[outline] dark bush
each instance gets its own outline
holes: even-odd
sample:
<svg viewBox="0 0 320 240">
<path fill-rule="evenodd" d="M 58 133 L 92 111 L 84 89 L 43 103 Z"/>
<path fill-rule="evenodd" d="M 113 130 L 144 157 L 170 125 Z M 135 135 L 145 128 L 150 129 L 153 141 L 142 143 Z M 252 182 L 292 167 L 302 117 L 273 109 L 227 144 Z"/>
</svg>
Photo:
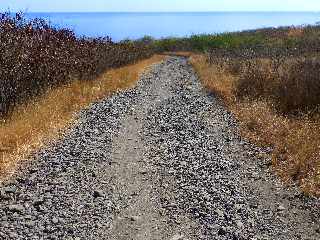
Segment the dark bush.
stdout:
<svg viewBox="0 0 320 240">
<path fill-rule="evenodd" d="M 63 84 L 76 79 L 88 80 L 93 78 L 110 68 L 118 67 L 127 64 L 149 57 L 153 54 L 153 48 L 147 43 L 141 41 L 126 43 L 113 43 L 109 37 L 96 39 L 77 38 L 73 32 L 67 29 L 58 29 L 50 25 L 45 21 L 41 19 L 36 19 L 29 21 L 25 20 L 22 14 L 19 13 L 14 16 L 8 13 L 0 14 L 0 115 L 2 117 L 10 112 L 14 106 L 44 92 L 48 88 Z"/>
<path fill-rule="evenodd" d="M 318 56 L 313 58 L 300 58 L 293 61 L 289 61 L 285 66 L 286 72 L 282 72 L 280 76 L 280 83 L 277 98 L 281 108 L 283 111 L 288 112 L 299 110 L 306 111 L 311 111 L 315 109 L 319 106 L 320 102 L 320 60 Z"/>
<path fill-rule="evenodd" d="M 249 61 L 245 61 L 237 82 L 235 86 L 236 95 L 241 98 L 245 97 L 253 99 L 257 99 L 261 98 L 273 100 L 277 109 L 284 113 L 289 113 L 311 111 L 317 109 L 320 103 L 320 61 L 319 57 L 302 57 L 298 58 L 270 59 L 257 59 Z"/>
</svg>

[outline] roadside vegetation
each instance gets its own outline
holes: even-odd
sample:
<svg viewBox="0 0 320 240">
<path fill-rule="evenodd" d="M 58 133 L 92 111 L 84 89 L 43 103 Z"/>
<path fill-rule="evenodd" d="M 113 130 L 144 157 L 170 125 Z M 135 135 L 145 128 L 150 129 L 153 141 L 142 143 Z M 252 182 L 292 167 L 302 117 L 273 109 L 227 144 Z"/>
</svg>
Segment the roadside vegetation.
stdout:
<svg viewBox="0 0 320 240">
<path fill-rule="evenodd" d="M 152 56 L 152 49 L 141 41 L 129 42 L 113 43 L 110 38 L 91 39 L 87 38 L 77 38 L 73 32 L 67 29 L 58 29 L 50 25 L 45 21 L 41 19 L 36 19 L 29 21 L 25 20 L 22 14 L 11 15 L 7 13 L 0 14 L 0 80 L 1 92 L 0 115 L 4 116 L 8 114 L 13 110 L 15 106 L 25 102 L 53 87 L 69 83 L 76 79 L 86 81 L 95 78 L 109 69 L 126 65 Z"/>
<path fill-rule="evenodd" d="M 209 89 L 221 97 L 240 122 L 243 135 L 250 140 L 263 146 L 271 146 L 273 158 L 273 166 L 277 173 L 288 183 L 297 182 L 307 194 L 320 195 L 320 116 L 319 112 L 320 96 L 320 26 L 304 26 L 302 27 L 286 27 L 274 29 L 265 29 L 235 33 L 229 33 L 218 35 L 209 35 L 193 36 L 188 39 L 173 39 L 171 43 L 167 39 L 163 43 L 157 42 L 164 51 L 190 51 L 194 52 L 191 58 L 191 62 L 198 73 L 204 85 Z M 181 43 L 186 41 L 187 45 L 179 49 Z M 178 45 L 171 45 L 176 41 Z"/>
</svg>

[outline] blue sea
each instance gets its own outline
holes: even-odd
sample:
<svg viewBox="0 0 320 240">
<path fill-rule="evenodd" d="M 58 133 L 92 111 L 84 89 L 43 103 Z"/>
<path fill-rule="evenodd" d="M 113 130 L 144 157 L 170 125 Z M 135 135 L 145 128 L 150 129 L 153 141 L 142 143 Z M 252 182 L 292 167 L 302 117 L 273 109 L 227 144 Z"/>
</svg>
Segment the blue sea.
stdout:
<svg viewBox="0 0 320 240">
<path fill-rule="evenodd" d="M 320 12 L 209 12 L 193 13 L 189 12 L 187 13 L 26 13 L 27 18 L 32 18 L 39 17 L 47 19 L 53 25 L 59 27 L 66 27 L 74 30 L 78 36 L 99 37 L 110 36 L 115 41 L 126 39 L 135 39 L 140 38 L 146 35 L 156 38 L 171 37 L 181 37 L 188 36 L 192 34 L 229 32 L 268 27 L 290 26 L 294 25 L 313 24 L 319 23 L 320 19 Z"/>
</svg>

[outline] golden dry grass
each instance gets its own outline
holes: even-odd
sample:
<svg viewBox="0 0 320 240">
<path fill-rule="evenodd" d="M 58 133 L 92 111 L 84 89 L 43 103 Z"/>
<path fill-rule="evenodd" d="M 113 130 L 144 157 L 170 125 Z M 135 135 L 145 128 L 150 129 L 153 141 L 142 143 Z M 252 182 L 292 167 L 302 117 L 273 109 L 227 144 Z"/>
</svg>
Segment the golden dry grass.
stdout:
<svg viewBox="0 0 320 240">
<path fill-rule="evenodd" d="M 175 52 L 165 52 L 162 54 L 170 56 L 187 57 L 191 57 L 193 54 L 192 52 L 184 51 L 179 51 Z"/>
<path fill-rule="evenodd" d="M 239 121 L 242 135 L 251 141 L 262 146 L 272 146 L 274 150 L 273 153 L 273 168 L 286 182 L 297 181 L 306 194 L 311 194 L 316 196 L 320 196 L 320 117 L 313 115 L 312 117 L 305 115 L 298 117 L 287 117 L 277 114 L 271 101 L 266 100 L 261 100 L 237 99 L 235 95 L 237 83 L 239 77 L 230 73 L 226 69 L 208 64 L 205 56 L 196 55 L 191 57 L 190 61 L 196 70 L 201 80 L 205 87 L 219 95 Z"/>
<path fill-rule="evenodd" d="M 206 56 L 202 55 L 192 55 L 190 61 L 194 68 L 198 74 L 204 86 L 208 89 L 214 92 L 227 103 L 233 103 L 235 100 L 233 92 L 233 85 L 235 81 L 235 77 L 227 72 L 222 68 L 214 65 L 210 66 L 206 60 Z"/>
<path fill-rule="evenodd" d="M 59 137 L 59 133 L 74 122 L 74 113 L 87 106 L 91 103 L 107 96 L 119 90 L 126 89 L 134 86 L 138 79 L 141 72 L 152 64 L 163 60 L 165 56 L 156 55 L 149 59 L 144 60 L 132 65 L 110 70 L 106 72 L 96 80 L 88 81 L 75 81 L 67 85 L 50 90 L 45 94 L 32 102 L 20 107 L 16 108 L 11 118 L 0 123 L 0 180 L 7 178 L 14 172 L 17 166 L 33 152 L 39 149 L 51 141 Z"/>
<path fill-rule="evenodd" d="M 295 28 L 290 28 L 287 34 L 290 37 L 302 37 L 304 34 L 304 29 L 301 27 L 293 27 Z"/>
</svg>

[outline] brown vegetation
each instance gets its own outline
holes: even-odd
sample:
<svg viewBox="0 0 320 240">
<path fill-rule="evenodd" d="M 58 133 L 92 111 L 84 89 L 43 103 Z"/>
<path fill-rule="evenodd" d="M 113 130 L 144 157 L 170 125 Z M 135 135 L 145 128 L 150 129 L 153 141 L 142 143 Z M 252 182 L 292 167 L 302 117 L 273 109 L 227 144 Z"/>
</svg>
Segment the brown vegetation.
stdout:
<svg viewBox="0 0 320 240">
<path fill-rule="evenodd" d="M 320 59 L 317 57 L 301 57 L 299 58 L 267 59 L 259 59 L 248 60 L 242 64 L 242 65 L 238 80 L 235 87 L 235 94 L 240 98 L 244 98 L 249 97 L 255 99 L 263 98 L 273 100 L 278 110 L 285 113 L 313 110 L 317 107 L 320 102 L 320 77 L 319 73 L 320 65 Z"/>
<path fill-rule="evenodd" d="M 193 54 L 192 52 L 184 51 L 180 51 L 176 52 L 163 52 L 162 54 L 169 56 L 185 57 L 191 57 L 192 53 Z"/>
<path fill-rule="evenodd" d="M 108 69 L 123 66 L 153 56 L 153 50 L 145 41 L 130 41 L 118 43 L 112 42 L 110 38 L 89 39 L 85 38 L 77 38 L 73 32 L 67 29 L 58 29 L 50 25 L 45 21 L 41 19 L 36 19 L 29 21 L 24 19 L 22 14 L 11 15 L 7 13 L 0 15 L 0 117 L 4 117 L 18 105 L 27 101 L 53 87 L 68 83 L 75 79 L 80 80 L 86 80 L 93 79 Z"/>
<path fill-rule="evenodd" d="M 0 178 L 8 177 L 15 170 L 16 166 L 32 152 L 35 151 L 49 141 L 58 137 L 61 131 L 74 121 L 74 113 L 79 110 L 86 107 L 92 102 L 107 96 L 119 90 L 132 87 L 138 79 L 140 73 L 151 64 L 163 60 L 165 56 L 154 55 L 154 57 L 129 66 L 109 70 L 104 73 L 97 79 L 88 81 L 72 81 L 68 84 L 49 90 L 44 94 L 26 104 L 18 106 L 11 115 L 10 119 L 4 120 L 0 123 Z"/>
<path fill-rule="evenodd" d="M 292 58 L 279 62 L 261 58 L 248 60 L 239 58 L 229 59 L 218 57 L 214 64 L 210 64 L 207 57 L 203 55 L 196 55 L 191 57 L 191 62 L 198 73 L 200 78 L 205 86 L 219 95 L 225 102 L 240 122 L 242 134 L 250 140 L 263 146 L 271 146 L 273 150 L 273 167 L 285 181 L 297 181 L 305 192 L 309 194 L 320 195 L 320 118 L 316 109 L 319 102 L 319 76 L 318 59 L 311 58 L 307 59 L 303 58 L 297 59 Z"/>
</svg>

